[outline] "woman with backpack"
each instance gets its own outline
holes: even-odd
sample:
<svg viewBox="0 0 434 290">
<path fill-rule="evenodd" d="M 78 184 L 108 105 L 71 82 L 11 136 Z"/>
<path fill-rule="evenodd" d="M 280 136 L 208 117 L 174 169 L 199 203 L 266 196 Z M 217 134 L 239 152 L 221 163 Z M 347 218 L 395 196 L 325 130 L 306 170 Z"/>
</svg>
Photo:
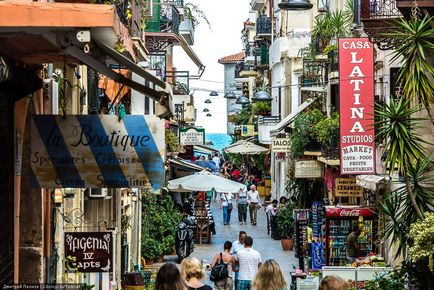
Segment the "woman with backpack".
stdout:
<svg viewBox="0 0 434 290">
<path fill-rule="evenodd" d="M 222 252 L 216 253 L 211 263 L 211 272 L 210 279 L 215 282 L 214 290 L 232 290 L 234 285 L 232 277 L 232 272 L 237 271 L 235 267 L 236 263 L 235 257 L 230 252 L 233 244 L 229 241 L 224 242 L 224 251 Z"/>
</svg>

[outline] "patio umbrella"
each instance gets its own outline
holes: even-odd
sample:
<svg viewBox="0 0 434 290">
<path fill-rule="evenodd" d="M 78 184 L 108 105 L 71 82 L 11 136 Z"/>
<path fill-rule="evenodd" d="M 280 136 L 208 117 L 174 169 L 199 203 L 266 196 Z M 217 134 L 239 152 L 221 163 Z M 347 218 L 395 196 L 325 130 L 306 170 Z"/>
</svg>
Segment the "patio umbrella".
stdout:
<svg viewBox="0 0 434 290">
<path fill-rule="evenodd" d="M 233 154 L 250 155 L 254 155 L 262 153 L 268 153 L 270 150 L 264 147 L 260 146 L 248 141 L 247 141 L 242 140 L 235 143 L 224 148 L 224 152 Z"/>
<path fill-rule="evenodd" d="M 206 171 L 202 171 L 191 175 L 172 180 L 169 181 L 167 188 L 171 191 L 207 191 L 214 190 L 218 192 L 226 192 L 233 193 L 238 192 L 241 188 L 245 189 L 245 185 L 213 174 Z"/>
</svg>

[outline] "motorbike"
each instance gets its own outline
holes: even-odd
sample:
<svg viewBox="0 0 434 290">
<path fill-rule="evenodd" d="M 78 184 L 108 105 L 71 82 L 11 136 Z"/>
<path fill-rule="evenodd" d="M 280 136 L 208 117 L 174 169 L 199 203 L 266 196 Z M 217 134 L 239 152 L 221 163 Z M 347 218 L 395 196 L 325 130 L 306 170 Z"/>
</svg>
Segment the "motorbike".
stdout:
<svg viewBox="0 0 434 290">
<path fill-rule="evenodd" d="M 194 250 L 194 234 L 196 227 L 196 222 L 194 216 L 189 215 L 182 220 L 179 224 L 177 228 L 175 243 L 176 252 L 178 257 L 178 261 L 181 262 L 185 258 L 189 256 Z"/>
</svg>

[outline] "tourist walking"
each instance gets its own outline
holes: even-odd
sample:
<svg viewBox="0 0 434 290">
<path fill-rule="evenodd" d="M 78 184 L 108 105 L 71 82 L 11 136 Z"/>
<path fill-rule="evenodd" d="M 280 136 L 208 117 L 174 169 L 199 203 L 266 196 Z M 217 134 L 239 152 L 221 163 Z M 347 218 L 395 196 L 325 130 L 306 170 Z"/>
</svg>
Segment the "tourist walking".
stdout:
<svg viewBox="0 0 434 290">
<path fill-rule="evenodd" d="M 244 248 L 237 252 L 236 256 L 239 267 L 238 284 L 238 290 L 252 290 L 252 283 L 253 279 L 258 271 L 258 270 L 262 263 L 261 256 L 257 251 L 252 248 L 253 240 L 251 236 L 246 236 L 244 240 Z"/>
<path fill-rule="evenodd" d="M 247 190 L 245 189 L 240 189 L 240 190 L 237 197 L 238 217 L 241 226 L 244 222 L 245 226 L 247 223 L 246 221 L 247 217 L 247 203 L 248 205 L 247 198 Z"/>
<path fill-rule="evenodd" d="M 205 273 L 202 266 L 201 262 L 196 258 L 192 257 L 184 258 L 181 264 L 181 276 L 185 281 L 188 290 L 212 290 L 212 287 L 204 283 L 203 280 L 205 277 Z"/>
<path fill-rule="evenodd" d="M 232 244 L 232 248 L 231 253 L 236 256 L 237 253 L 242 249 L 244 249 L 244 240 L 247 235 L 248 234 L 244 231 L 240 231 L 239 234 L 238 240 L 234 241 Z M 235 290 L 238 290 L 238 271 L 239 267 L 237 264 L 235 267 L 236 271 L 237 270 L 234 274 L 234 278 Z"/>
<path fill-rule="evenodd" d="M 156 277 L 155 284 L 153 290 L 187 290 L 182 280 L 180 272 L 176 264 L 172 263 L 165 263 L 159 270 Z"/>
<path fill-rule="evenodd" d="M 230 252 L 232 247 L 232 243 L 230 241 L 226 241 L 224 244 L 224 251 L 222 252 L 216 253 L 211 263 L 211 268 L 213 268 L 220 263 L 224 263 L 228 266 L 229 276 L 223 280 L 217 281 L 215 283 L 214 289 L 217 290 L 232 290 L 233 288 L 233 280 L 232 273 L 236 270 L 235 265 L 236 267 L 236 261 L 235 256 L 233 256 Z"/>
<path fill-rule="evenodd" d="M 248 191 L 247 195 L 247 199 L 249 207 L 249 211 L 250 219 L 251 224 L 256 225 L 257 221 L 257 212 L 260 206 L 259 203 L 259 194 L 257 190 L 255 185 L 252 185 L 250 190 Z"/>
<path fill-rule="evenodd" d="M 232 193 L 229 193 L 225 192 L 225 193 L 221 195 L 221 199 L 220 206 L 223 210 L 223 221 L 224 225 L 226 225 L 230 224 L 231 214 L 233 208 L 233 204 L 232 203 L 233 197 Z"/>
<path fill-rule="evenodd" d="M 288 285 L 284 278 L 282 271 L 278 263 L 275 260 L 271 259 L 264 262 L 260 267 L 258 272 L 255 276 L 252 285 L 252 290 L 283 290 L 288 289 Z"/>
</svg>

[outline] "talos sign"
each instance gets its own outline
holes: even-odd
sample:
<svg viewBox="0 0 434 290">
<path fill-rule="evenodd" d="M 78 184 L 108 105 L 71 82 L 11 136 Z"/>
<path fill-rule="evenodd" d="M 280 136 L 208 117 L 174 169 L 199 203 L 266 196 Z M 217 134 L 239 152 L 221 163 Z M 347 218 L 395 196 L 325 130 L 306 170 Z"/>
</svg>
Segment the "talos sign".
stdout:
<svg viewBox="0 0 434 290">
<path fill-rule="evenodd" d="M 340 70 L 339 74 L 340 82 L 340 145 L 341 167 L 341 174 L 375 174 L 375 153 L 373 119 L 374 94 L 373 45 L 367 38 L 346 38 L 344 39 L 339 39 L 339 58 Z"/>
<path fill-rule="evenodd" d="M 290 144 L 291 146 L 290 139 L 288 138 L 274 138 L 270 141 L 272 141 L 272 152 L 290 152 Z"/>
<path fill-rule="evenodd" d="M 113 249 L 112 232 L 65 232 L 65 257 L 70 257 L 73 259 L 66 259 L 66 266 L 67 270 L 75 270 L 82 273 L 89 272 L 108 272 L 113 270 L 113 263 L 112 259 L 113 255 Z"/>
<path fill-rule="evenodd" d="M 160 189 L 164 184 L 165 172 L 163 158 L 165 154 L 164 129 L 164 122 L 155 116 L 126 115 L 120 122 L 118 115 L 69 115 L 65 117 L 50 115 L 34 115 L 32 119 L 31 139 L 31 150 L 32 182 L 34 187 L 51 188 L 124 188 L 128 187 Z"/>
<path fill-rule="evenodd" d="M 189 127 L 187 128 L 183 128 L 179 129 L 179 135 L 180 145 L 204 145 L 205 143 L 205 129 L 201 128 Z"/>
</svg>

